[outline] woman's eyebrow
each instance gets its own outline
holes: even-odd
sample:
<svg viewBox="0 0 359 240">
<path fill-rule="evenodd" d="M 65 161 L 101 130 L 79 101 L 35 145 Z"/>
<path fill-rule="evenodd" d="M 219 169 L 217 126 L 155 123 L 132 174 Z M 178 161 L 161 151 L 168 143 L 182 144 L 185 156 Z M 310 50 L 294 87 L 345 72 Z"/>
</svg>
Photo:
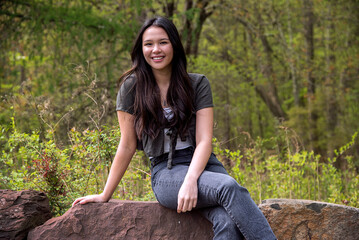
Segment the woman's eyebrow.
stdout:
<svg viewBox="0 0 359 240">
<path fill-rule="evenodd" d="M 142 42 L 150 42 L 154 40 L 151 39 L 147 39 L 149 40 L 145 40 Z M 170 40 L 167 38 L 163 38 L 159 39 L 159 41 L 166 40 Z"/>
</svg>

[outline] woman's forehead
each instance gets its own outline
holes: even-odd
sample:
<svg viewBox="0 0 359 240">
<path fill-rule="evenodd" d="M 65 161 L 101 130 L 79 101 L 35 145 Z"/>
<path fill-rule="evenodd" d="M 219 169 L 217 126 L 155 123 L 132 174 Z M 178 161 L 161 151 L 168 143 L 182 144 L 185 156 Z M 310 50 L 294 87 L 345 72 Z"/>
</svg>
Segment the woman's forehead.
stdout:
<svg viewBox="0 0 359 240">
<path fill-rule="evenodd" d="M 160 27 L 154 26 L 152 26 L 145 30 L 142 37 L 143 42 L 149 41 L 162 40 L 169 40 L 168 35 L 164 29 Z"/>
</svg>

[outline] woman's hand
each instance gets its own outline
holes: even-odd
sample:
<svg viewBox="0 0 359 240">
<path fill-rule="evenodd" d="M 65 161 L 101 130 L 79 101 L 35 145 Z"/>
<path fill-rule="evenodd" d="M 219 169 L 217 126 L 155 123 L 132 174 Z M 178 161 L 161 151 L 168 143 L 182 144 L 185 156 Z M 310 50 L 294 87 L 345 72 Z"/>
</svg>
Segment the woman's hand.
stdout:
<svg viewBox="0 0 359 240">
<path fill-rule="evenodd" d="M 106 202 L 109 200 L 105 199 L 105 197 L 101 194 L 97 195 L 90 195 L 83 197 L 78 198 L 73 202 L 72 206 L 73 208 L 76 204 L 80 203 L 78 204 L 84 204 L 92 202 Z"/>
<path fill-rule="evenodd" d="M 179 191 L 178 196 L 178 205 L 177 212 L 179 213 L 183 212 L 190 211 L 197 205 L 198 191 L 197 180 L 192 180 L 185 178 L 185 179 Z"/>
</svg>

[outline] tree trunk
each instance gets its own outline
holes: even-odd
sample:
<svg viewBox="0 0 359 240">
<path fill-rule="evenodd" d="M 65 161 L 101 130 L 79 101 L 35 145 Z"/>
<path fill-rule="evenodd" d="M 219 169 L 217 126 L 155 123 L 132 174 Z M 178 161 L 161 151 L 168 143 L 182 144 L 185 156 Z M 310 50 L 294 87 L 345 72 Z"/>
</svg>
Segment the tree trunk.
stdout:
<svg viewBox="0 0 359 240">
<path fill-rule="evenodd" d="M 263 73 L 267 80 L 267 82 L 262 84 L 256 84 L 255 90 L 260 96 L 269 108 L 273 115 L 278 118 L 283 120 L 287 119 L 287 114 L 283 111 L 277 92 L 277 88 L 274 82 L 274 75 L 272 61 L 273 63 L 273 51 L 267 38 L 264 32 L 263 26 L 264 26 L 262 18 L 259 10 L 257 9 L 256 13 L 257 13 L 258 26 L 259 30 L 257 32 L 257 36 L 258 34 L 264 49 L 265 54 L 265 58 L 263 61 L 259 60 L 261 67 L 260 71 Z"/>
<path fill-rule="evenodd" d="M 186 6 L 185 10 L 187 14 L 185 20 L 184 28 L 182 33 L 182 37 L 184 42 L 184 46 L 186 54 L 189 55 L 191 54 L 192 38 L 192 23 L 190 18 L 189 15 L 190 10 L 193 8 L 193 1 L 191 0 L 187 0 L 186 2 Z"/>
<path fill-rule="evenodd" d="M 336 89 L 337 84 L 335 78 L 336 80 L 336 69 L 335 67 L 336 63 L 336 59 L 334 53 L 334 41 L 331 37 L 335 36 L 335 31 L 334 22 L 331 3 L 328 3 L 327 14 L 328 18 L 326 26 L 325 49 L 326 47 L 326 68 L 327 72 L 325 84 L 326 101 L 327 123 L 327 134 L 328 138 L 327 147 L 327 151 L 328 157 L 334 157 L 335 141 L 334 139 L 335 135 L 335 130 L 337 125 L 338 117 L 338 105 Z M 335 2 L 332 3 L 335 5 Z"/>
<path fill-rule="evenodd" d="M 288 20 L 287 22 L 288 28 L 289 41 L 288 48 L 288 62 L 290 69 L 291 73 L 293 98 L 294 98 L 294 105 L 298 107 L 300 105 L 299 96 L 299 91 L 297 75 L 295 65 L 295 57 L 293 49 L 293 38 L 291 22 L 291 11 L 289 7 L 289 0 L 286 0 L 286 8 Z"/>
<path fill-rule="evenodd" d="M 209 6 L 207 5 L 211 2 L 209 0 L 205 0 L 203 1 L 199 0 L 196 5 L 197 8 L 201 10 L 200 11 L 198 19 L 197 19 L 195 28 L 194 32 L 193 55 L 196 57 L 198 54 L 199 43 L 200 35 L 201 34 L 203 25 L 205 21 L 213 12 L 213 9 L 212 11 L 208 11 L 205 9 Z"/>
<path fill-rule="evenodd" d="M 303 0 L 304 25 L 304 35 L 306 43 L 306 55 L 307 89 L 308 112 L 309 130 L 309 142 L 310 148 L 319 154 L 319 147 L 317 147 L 318 139 L 317 126 L 317 122 L 318 116 L 314 109 L 315 97 L 315 79 L 313 75 L 314 51 L 314 21 L 313 4 L 312 0 Z"/>
<path fill-rule="evenodd" d="M 198 55 L 199 41 L 203 26 L 206 19 L 213 13 L 214 9 L 208 11 L 208 6 L 211 1 L 209 0 L 198 0 L 195 4 L 195 9 L 193 0 L 187 0 L 185 11 L 187 12 L 183 31 L 182 32 L 182 37 L 185 44 L 185 51 L 187 55 L 191 55 L 196 56 Z"/>
<path fill-rule="evenodd" d="M 283 110 L 279 102 L 278 96 L 277 93 L 276 86 L 272 83 L 266 82 L 268 83 L 259 84 L 255 86 L 255 89 L 261 98 L 265 103 L 273 115 L 279 119 L 285 120 L 287 119 L 287 115 L 286 114 Z"/>
<path fill-rule="evenodd" d="M 237 20 L 247 29 L 248 33 L 250 45 L 252 49 L 255 53 L 254 54 L 258 56 L 253 38 L 251 35 L 259 35 L 262 43 L 265 49 L 266 56 L 266 60 L 264 65 L 262 59 L 257 59 L 260 66 L 260 71 L 267 77 L 267 82 L 261 83 L 252 79 L 255 86 L 256 91 L 265 103 L 273 115 L 278 118 L 283 120 L 287 119 L 287 114 L 283 110 L 277 93 L 277 89 L 273 81 L 273 73 L 271 61 L 272 61 L 272 50 L 265 36 L 259 31 L 257 32 L 254 28 L 252 24 L 243 19 L 239 16 L 237 16 Z"/>
<path fill-rule="evenodd" d="M 174 10 L 176 9 L 176 4 L 175 0 L 169 0 L 165 2 L 163 6 L 163 12 L 165 13 L 166 17 L 171 18 L 172 18 L 174 14 Z"/>
</svg>

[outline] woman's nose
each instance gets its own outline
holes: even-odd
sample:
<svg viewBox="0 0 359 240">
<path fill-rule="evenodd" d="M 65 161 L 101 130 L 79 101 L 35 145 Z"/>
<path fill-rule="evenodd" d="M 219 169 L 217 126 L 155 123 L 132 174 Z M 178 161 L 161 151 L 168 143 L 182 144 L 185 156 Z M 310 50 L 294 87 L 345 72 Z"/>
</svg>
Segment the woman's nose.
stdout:
<svg viewBox="0 0 359 240">
<path fill-rule="evenodd" d="M 159 45 L 155 44 L 153 50 L 154 53 L 158 52 L 162 51 L 161 50 Z"/>
</svg>

